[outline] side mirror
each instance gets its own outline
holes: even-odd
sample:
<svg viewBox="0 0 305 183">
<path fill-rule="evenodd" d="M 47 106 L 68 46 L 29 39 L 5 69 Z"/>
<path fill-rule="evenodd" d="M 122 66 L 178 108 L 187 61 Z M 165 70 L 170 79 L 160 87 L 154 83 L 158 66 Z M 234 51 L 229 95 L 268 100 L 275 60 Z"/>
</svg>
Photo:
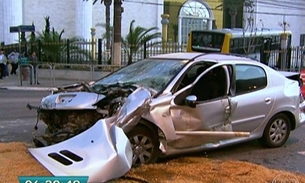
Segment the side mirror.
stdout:
<svg viewBox="0 0 305 183">
<path fill-rule="evenodd" d="M 193 108 L 197 107 L 196 106 L 197 97 L 194 95 L 189 95 L 191 96 L 187 96 L 186 99 L 186 104 L 191 107 Z"/>
</svg>

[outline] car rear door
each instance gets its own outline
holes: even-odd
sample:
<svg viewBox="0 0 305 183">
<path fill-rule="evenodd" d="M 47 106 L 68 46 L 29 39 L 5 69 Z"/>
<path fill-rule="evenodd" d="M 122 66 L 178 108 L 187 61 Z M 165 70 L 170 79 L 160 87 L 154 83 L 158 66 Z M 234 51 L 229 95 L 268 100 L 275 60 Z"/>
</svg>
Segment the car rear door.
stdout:
<svg viewBox="0 0 305 183">
<path fill-rule="evenodd" d="M 232 126 L 234 131 L 239 131 L 241 130 L 251 132 L 260 126 L 264 122 L 266 118 L 269 114 L 275 102 L 276 98 L 275 92 L 277 92 L 268 85 L 267 75 L 262 67 L 248 64 L 236 64 L 236 95 L 231 97 L 231 101 L 236 104 L 235 110 L 230 117 L 232 122 Z"/>
</svg>

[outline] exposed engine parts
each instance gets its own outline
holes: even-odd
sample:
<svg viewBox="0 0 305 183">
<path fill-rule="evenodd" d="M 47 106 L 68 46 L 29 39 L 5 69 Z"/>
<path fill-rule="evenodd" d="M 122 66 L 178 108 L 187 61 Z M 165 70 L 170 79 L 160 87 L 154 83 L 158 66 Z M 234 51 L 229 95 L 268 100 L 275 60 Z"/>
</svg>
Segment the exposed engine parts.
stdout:
<svg viewBox="0 0 305 183">
<path fill-rule="evenodd" d="M 62 141 L 74 136 L 87 129 L 91 127 L 94 123 L 105 116 L 100 114 L 96 111 L 92 110 L 75 110 L 71 111 L 61 110 L 60 111 L 54 110 L 40 110 L 38 116 L 39 114 L 39 119 L 43 121 L 47 125 L 47 129 L 45 130 L 45 134 L 42 136 L 48 145 Z"/>
<path fill-rule="evenodd" d="M 126 85 L 118 84 L 105 87 L 97 89 L 92 88 L 87 84 L 82 84 L 78 85 L 70 85 L 66 87 L 62 87 L 58 90 L 53 92 L 49 96 L 58 94 L 66 92 L 71 92 L 84 91 L 91 92 L 95 95 L 103 95 L 102 99 L 98 100 L 88 106 L 92 107 L 87 109 L 82 107 L 76 106 L 73 108 L 62 109 L 64 108 L 56 109 L 57 108 L 49 109 L 44 108 L 42 104 L 38 107 L 34 107 L 29 104 L 26 106 L 30 109 L 37 109 L 37 121 L 43 121 L 47 126 L 45 133 L 41 136 L 44 141 L 48 145 L 54 144 L 65 140 L 74 136 L 84 131 L 94 125 L 98 120 L 103 118 L 110 117 L 118 112 L 128 96 L 136 89 L 136 86 L 130 85 Z M 36 135 L 34 142 L 40 146 L 41 146 L 42 142 L 38 141 Z M 81 103 L 85 103 L 89 101 L 82 97 Z M 56 106 L 56 101 L 54 98 L 54 106 Z M 98 91 L 98 94 L 94 93 L 94 91 Z"/>
</svg>

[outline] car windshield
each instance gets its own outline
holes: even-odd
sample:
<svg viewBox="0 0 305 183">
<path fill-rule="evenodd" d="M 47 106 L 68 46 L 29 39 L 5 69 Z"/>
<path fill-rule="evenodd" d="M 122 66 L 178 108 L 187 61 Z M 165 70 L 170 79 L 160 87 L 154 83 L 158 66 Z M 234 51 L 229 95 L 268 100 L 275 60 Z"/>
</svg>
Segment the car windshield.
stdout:
<svg viewBox="0 0 305 183">
<path fill-rule="evenodd" d="M 141 61 L 136 62 L 117 71 L 116 71 L 102 79 L 97 81 L 92 88 L 97 92 L 108 86 L 113 85 L 121 84 L 125 85 L 136 84 L 148 88 L 155 90 L 157 92 L 161 91 L 171 80 L 175 76 L 176 76 L 186 63 L 186 60 L 170 59 L 146 59 Z"/>
</svg>

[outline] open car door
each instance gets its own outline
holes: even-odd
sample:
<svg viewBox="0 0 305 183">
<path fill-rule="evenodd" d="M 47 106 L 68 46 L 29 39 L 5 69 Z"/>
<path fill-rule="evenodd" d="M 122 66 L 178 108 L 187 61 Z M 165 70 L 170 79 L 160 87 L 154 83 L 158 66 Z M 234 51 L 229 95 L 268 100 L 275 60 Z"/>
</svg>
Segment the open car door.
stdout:
<svg viewBox="0 0 305 183">
<path fill-rule="evenodd" d="M 237 104 L 231 101 L 230 96 L 231 87 L 235 80 L 233 72 L 234 67 L 228 64 L 218 64 L 206 69 L 199 67 L 198 66 L 195 80 L 189 85 L 176 92 L 171 104 L 170 110 L 177 136 L 178 134 L 178 139 L 170 142 L 170 145 L 177 148 L 188 148 L 210 143 L 210 144 L 214 145 L 225 139 L 241 137 L 246 137 L 250 135 L 248 132 L 233 132 L 230 117 L 236 108 Z"/>
</svg>

